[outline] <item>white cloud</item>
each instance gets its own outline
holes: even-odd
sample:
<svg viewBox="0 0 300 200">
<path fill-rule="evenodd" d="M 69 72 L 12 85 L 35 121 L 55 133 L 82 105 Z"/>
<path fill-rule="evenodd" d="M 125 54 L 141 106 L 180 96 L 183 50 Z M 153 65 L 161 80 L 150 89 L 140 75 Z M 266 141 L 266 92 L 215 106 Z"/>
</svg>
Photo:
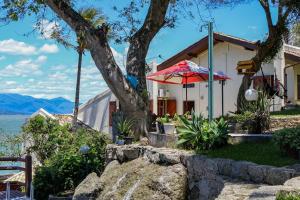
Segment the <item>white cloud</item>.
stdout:
<svg viewBox="0 0 300 200">
<path fill-rule="evenodd" d="M 6 80 L 5 85 L 9 86 L 18 84 L 16 82 L 16 81 L 7 81 Z"/>
<path fill-rule="evenodd" d="M 67 80 L 68 78 L 68 77 L 65 73 L 59 72 L 55 72 L 57 73 L 51 74 L 48 75 L 49 79 L 56 80 Z"/>
<path fill-rule="evenodd" d="M 124 64 L 125 60 L 125 56 L 126 56 L 124 52 L 124 54 L 120 53 L 113 48 L 111 48 L 111 50 L 113 54 L 115 60 L 119 67 L 123 70 L 125 67 L 125 62 Z"/>
<path fill-rule="evenodd" d="M 36 63 L 43 63 L 47 60 L 47 56 L 42 55 L 38 57 L 36 61 Z"/>
<path fill-rule="evenodd" d="M 27 44 L 23 42 L 17 41 L 13 39 L 7 39 L 9 40 L 4 40 L 0 41 L 0 52 L 5 53 L 16 55 L 32 55 L 36 54 L 36 49 L 34 46 Z"/>
<path fill-rule="evenodd" d="M 47 20 L 42 20 L 40 23 L 39 27 L 34 27 L 37 28 L 38 28 L 41 35 L 41 38 L 46 39 L 51 39 L 51 37 L 52 33 L 56 30 L 60 30 L 59 23 L 55 22 L 51 22 Z"/>
<path fill-rule="evenodd" d="M 17 62 L 14 64 L 10 64 L 5 67 L 5 68 L 0 70 L 0 76 L 5 77 L 18 77 L 16 76 L 26 77 L 29 75 L 42 75 L 43 73 L 40 69 L 40 64 L 45 61 L 45 56 L 39 56 L 36 61 L 34 61 L 30 59 L 21 60 Z"/>
<path fill-rule="evenodd" d="M 59 50 L 58 46 L 55 44 L 44 44 L 39 50 L 40 52 L 47 53 L 57 53 Z"/>
<path fill-rule="evenodd" d="M 50 70 L 54 71 L 58 71 L 65 70 L 67 67 L 64 65 L 53 65 L 55 66 L 51 66 L 50 69 Z"/>
</svg>

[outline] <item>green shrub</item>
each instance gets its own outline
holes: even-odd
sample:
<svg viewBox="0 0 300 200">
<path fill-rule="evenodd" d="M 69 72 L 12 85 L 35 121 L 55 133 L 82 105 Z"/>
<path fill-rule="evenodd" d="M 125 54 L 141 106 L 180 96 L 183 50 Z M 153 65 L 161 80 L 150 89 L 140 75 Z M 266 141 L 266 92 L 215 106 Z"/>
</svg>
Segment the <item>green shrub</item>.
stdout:
<svg viewBox="0 0 300 200">
<path fill-rule="evenodd" d="M 65 143 L 60 150 L 45 161 L 43 166 L 37 168 L 36 173 L 34 179 L 35 195 L 36 199 L 47 199 L 50 193 L 56 195 L 62 192 L 69 190 L 74 190 L 79 183 L 91 172 L 95 172 L 100 175 L 104 168 L 105 156 L 105 149 L 107 142 L 107 138 L 102 134 L 98 132 L 94 131 L 88 131 L 83 129 L 79 129 L 76 133 L 72 134 L 68 140 L 69 142 Z M 83 155 L 79 150 L 82 145 L 88 145 L 90 148 L 87 154 Z"/>
<path fill-rule="evenodd" d="M 228 125 L 226 121 L 222 118 L 220 120 L 216 120 L 209 122 L 200 115 L 198 117 L 193 111 L 192 115 L 192 119 L 188 120 L 186 116 L 179 116 L 180 126 L 176 129 L 180 140 L 176 143 L 180 146 L 187 149 L 192 149 L 198 151 L 212 149 L 226 144 L 228 136 Z"/>
<path fill-rule="evenodd" d="M 244 99 L 242 103 L 241 109 L 240 111 L 241 113 L 233 117 L 238 123 L 242 124 L 242 128 L 254 133 L 260 133 L 264 131 L 269 129 L 270 125 L 270 100 L 268 99 L 268 95 L 264 92 L 263 91 L 259 91 L 259 93 L 257 101 L 250 102 Z"/>
<path fill-rule="evenodd" d="M 170 123 L 171 121 L 170 115 L 168 114 L 165 115 L 161 117 L 157 118 L 157 121 L 163 124 L 164 123 Z"/>
<path fill-rule="evenodd" d="M 295 158 L 299 158 L 300 144 L 300 126 L 293 128 L 287 128 L 275 131 L 273 138 L 273 141 L 280 147 L 281 151 L 282 151 Z"/>
<path fill-rule="evenodd" d="M 23 133 L 21 137 L 26 142 L 30 141 L 30 147 L 25 150 L 29 153 L 33 153 L 37 156 L 38 161 L 42 163 L 56 153 L 67 141 L 71 134 L 68 130 L 69 130 L 69 126 L 61 126 L 58 121 L 48 118 L 43 117 L 39 115 L 33 118 L 32 118 L 22 127 Z"/>
<path fill-rule="evenodd" d="M 61 126 L 57 121 L 37 116 L 29 121 L 22 129 L 25 131 L 23 139 L 31 139 L 33 145 L 27 150 L 36 155 L 43 165 L 36 169 L 33 182 L 35 190 L 35 198 L 41 200 L 48 199 L 49 194 L 57 195 L 62 192 L 75 189 L 80 182 L 91 172 L 95 172 L 100 175 L 104 168 L 105 158 L 105 149 L 108 141 L 105 135 L 96 131 L 85 129 L 79 129 L 75 132 L 71 132 L 68 126 Z M 89 146 L 89 151 L 83 155 L 80 151 L 81 146 Z"/>
<path fill-rule="evenodd" d="M 300 200 L 300 193 L 292 192 L 279 192 L 276 196 L 276 200 Z"/>
<path fill-rule="evenodd" d="M 124 119 L 120 121 L 119 121 L 117 125 L 118 130 L 120 133 L 119 137 L 121 138 L 119 139 L 126 137 L 133 136 L 134 134 L 133 130 L 131 129 L 133 129 L 134 121 L 129 119 Z"/>
</svg>

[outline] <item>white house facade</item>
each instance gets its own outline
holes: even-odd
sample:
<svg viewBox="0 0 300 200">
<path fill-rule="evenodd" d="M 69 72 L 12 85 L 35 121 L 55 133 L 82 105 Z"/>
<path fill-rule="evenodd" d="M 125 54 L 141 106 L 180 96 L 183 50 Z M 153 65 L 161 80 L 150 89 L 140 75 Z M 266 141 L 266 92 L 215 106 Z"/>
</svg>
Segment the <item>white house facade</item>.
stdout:
<svg viewBox="0 0 300 200">
<path fill-rule="evenodd" d="M 230 80 L 226 80 L 223 89 L 223 96 L 222 93 L 222 85 L 220 81 L 215 81 L 213 94 L 214 98 L 214 117 L 222 116 L 222 109 L 224 114 L 236 111 L 236 104 L 238 91 L 242 81 L 243 75 L 239 74 L 236 68 L 239 61 L 250 60 L 255 55 L 258 43 L 257 42 L 249 41 L 220 33 L 214 33 L 214 48 L 213 55 L 214 59 L 213 63 L 215 71 L 222 71 L 230 77 Z M 176 113 L 183 114 L 187 111 L 192 109 L 197 113 L 201 113 L 207 117 L 208 93 L 207 82 L 196 83 L 188 85 L 187 104 L 185 104 L 186 94 L 186 90 L 183 85 L 179 85 L 161 84 L 156 82 L 148 81 L 148 90 L 150 95 L 151 105 L 150 110 L 159 116 L 168 113 L 172 115 Z M 254 85 L 263 79 L 268 79 L 268 83 L 272 85 L 277 79 L 286 89 L 285 94 L 286 98 L 275 97 L 272 103 L 271 110 L 279 110 L 287 104 L 300 104 L 300 48 L 288 45 L 284 45 L 276 57 L 269 63 L 264 64 L 262 68 L 264 74 L 263 78 L 261 70 L 253 76 Z M 108 131 L 103 127 L 109 127 L 110 123 L 111 113 L 118 109 L 118 101 L 110 91 L 106 91 L 92 99 L 88 102 L 80 107 L 79 112 L 79 119 L 92 127 L 96 127 L 97 130 Z M 158 65 L 153 65 L 152 72 L 163 70 L 183 60 L 190 60 L 201 66 L 208 67 L 208 57 L 207 53 L 208 45 L 208 38 L 205 37 Z"/>
</svg>

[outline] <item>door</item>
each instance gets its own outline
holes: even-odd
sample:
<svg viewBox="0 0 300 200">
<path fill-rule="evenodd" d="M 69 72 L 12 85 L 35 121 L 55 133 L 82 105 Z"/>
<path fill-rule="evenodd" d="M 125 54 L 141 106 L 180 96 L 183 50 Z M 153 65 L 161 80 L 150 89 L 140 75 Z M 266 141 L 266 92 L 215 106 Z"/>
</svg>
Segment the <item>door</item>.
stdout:
<svg viewBox="0 0 300 200">
<path fill-rule="evenodd" d="M 117 106 L 116 101 L 113 101 L 109 102 L 109 126 L 112 126 L 112 114 L 117 111 Z"/>
<path fill-rule="evenodd" d="M 157 101 L 158 107 L 158 113 L 157 113 L 159 117 L 163 116 L 167 114 L 168 114 L 173 117 L 176 112 L 176 100 L 174 99 L 162 100 L 164 99 L 160 99 Z"/>
<path fill-rule="evenodd" d="M 183 112 L 184 110 L 183 114 L 188 113 L 186 112 L 190 112 L 191 113 L 193 109 L 195 112 L 195 102 L 193 101 L 187 101 L 187 104 L 186 101 L 184 101 L 183 104 Z"/>
</svg>

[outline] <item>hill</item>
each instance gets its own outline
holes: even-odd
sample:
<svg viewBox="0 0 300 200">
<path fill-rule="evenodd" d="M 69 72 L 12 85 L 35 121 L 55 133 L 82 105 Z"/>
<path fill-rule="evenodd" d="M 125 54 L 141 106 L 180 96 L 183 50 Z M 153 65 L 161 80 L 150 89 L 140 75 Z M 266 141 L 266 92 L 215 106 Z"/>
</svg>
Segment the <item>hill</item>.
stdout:
<svg viewBox="0 0 300 200">
<path fill-rule="evenodd" d="M 34 97 L 17 94 L 7 93 L 0 93 L 0 114 L 21 114 L 28 115 L 33 113 L 39 109 L 42 108 L 53 114 L 67 114 L 72 113 L 74 103 L 68 100 L 61 97 L 56 98 L 52 99 L 34 98 Z"/>
</svg>

